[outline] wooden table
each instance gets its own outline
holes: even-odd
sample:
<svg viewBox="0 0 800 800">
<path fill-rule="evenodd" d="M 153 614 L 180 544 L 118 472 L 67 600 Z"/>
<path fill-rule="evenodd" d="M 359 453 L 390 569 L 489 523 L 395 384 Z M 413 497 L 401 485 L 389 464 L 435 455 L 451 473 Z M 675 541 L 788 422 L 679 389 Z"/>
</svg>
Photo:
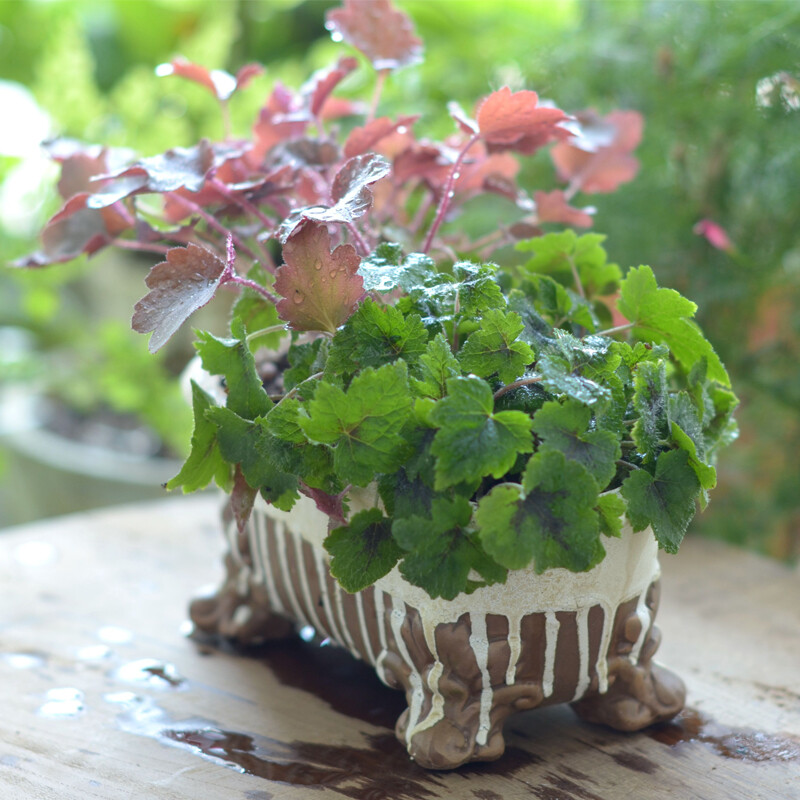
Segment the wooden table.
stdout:
<svg viewBox="0 0 800 800">
<path fill-rule="evenodd" d="M 343 652 L 298 641 L 270 645 L 247 657 L 198 644 L 184 635 L 186 601 L 198 586 L 220 577 L 217 499 L 201 495 L 78 515 L 0 532 L 0 799 L 5 800 L 179 798 L 262 800 L 285 798 L 424 800 L 430 798 L 577 800 L 774 799 L 800 798 L 800 574 L 775 563 L 708 541 L 688 540 L 678 557 L 663 557 L 664 589 L 659 621 L 665 636 L 659 659 L 681 673 L 689 686 L 689 708 L 678 722 L 642 734 L 623 735 L 581 723 L 566 706 L 518 715 L 507 725 L 508 753 L 496 764 L 470 766 L 451 773 L 428 773 L 409 761 L 390 730 L 403 705 L 402 696 L 380 684 L 372 672 Z"/>
</svg>

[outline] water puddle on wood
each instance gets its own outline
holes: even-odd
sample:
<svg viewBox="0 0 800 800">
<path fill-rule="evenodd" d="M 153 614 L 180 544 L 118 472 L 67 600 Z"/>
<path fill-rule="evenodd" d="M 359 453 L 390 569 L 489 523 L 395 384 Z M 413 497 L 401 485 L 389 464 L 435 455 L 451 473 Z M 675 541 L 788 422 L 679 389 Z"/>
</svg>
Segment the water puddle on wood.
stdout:
<svg viewBox="0 0 800 800">
<path fill-rule="evenodd" d="M 145 684 L 150 688 L 163 689 L 167 688 L 174 689 L 185 688 L 186 682 L 173 664 L 153 659 L 146 658 L 127 663 L 115 670 L 112 677 L 125 683 Z"/>
<path fill-rule="evenodd" d="M 788 736 L 774 735 L 747 729 L 731 729 L 719 724 L 709 717 L 694 709 L 687 708 L 671 722 L 657 725 L 644 732 L 653 739 L 665 745 L 678 749 L 687 745 L 697 743 L 707 746 L 720 756 L 730 759 L 753 762 L 781 762 L 800 761 L 800 739 Z"/>
</svg>

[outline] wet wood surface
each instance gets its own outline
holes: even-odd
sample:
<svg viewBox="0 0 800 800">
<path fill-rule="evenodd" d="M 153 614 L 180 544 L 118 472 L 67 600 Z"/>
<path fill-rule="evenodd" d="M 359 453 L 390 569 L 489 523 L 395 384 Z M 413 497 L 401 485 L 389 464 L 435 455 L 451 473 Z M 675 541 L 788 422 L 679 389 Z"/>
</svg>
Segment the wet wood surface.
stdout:
<svg viewBox="0 0 800 800">
<path fill-rule="evenodd" d="M 433 798 L 576 800 L 674 800 L 790 800 L 800 797 L 800 572 L 720 544 L 689 538 L 677 557 L 664 557 L 662 606 L 657 621 L 665 635 L 658 660 L 682 674 L 689 688 L 688 706 L 678 722 L 626 736 L 580 722 L 567 706 L 523 713 L 506 724 L 507 752 L 499 762 L 465 767 L 451 773 L 428 773 L 411 762 L 391 732 L 404 700 L 343 651 L 297 640 L 269 645 L 246 655 L 222 651 L 186 638 L 186 601 L 199 587 L 221 577 L 218 500 L 201 496 L 83 514 L 0 532 L 0 797 L 4 800 L 183 798 L 413 800 Z"/>
</svg>

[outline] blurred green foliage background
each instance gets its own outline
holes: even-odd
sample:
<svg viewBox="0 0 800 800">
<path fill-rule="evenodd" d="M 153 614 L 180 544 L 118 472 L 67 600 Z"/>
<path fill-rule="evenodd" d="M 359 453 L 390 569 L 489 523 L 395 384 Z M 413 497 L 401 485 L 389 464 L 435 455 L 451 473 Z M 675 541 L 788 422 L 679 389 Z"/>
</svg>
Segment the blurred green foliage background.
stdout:
<svg viewBox="0 0 800 800">
<path fill-rule="evenodd" d="M 595 230 L 608 234 L 608 250 L 623 267 L 645 263 L 654 267 L 662 285 L 674 286 L 700 305 L 699 320 L 729 368 L 741 399 L 741 440 L 722 457 L 719 488 L 693 530 L 787 558 L 800 556 L 800 153 L 800 4 L 792 0 L 722 2 L 637 0 L 560 0 L 397 0 L 413 19 L 426 46 L 426 61 L 389 79 L 380 113 L 423 112 L 417 132 L 444 136 L 453 129 L 445 104 L 454 99 L 470 110 L 478 98 L 503 85 L 534 89 L 566 110 L 630 108 L 645 114 L 640 176 L 613 195 L 577 199 L 597 207 Z M 178 54 L 213 68 L 235 69 L 251 59 L 267 64 L 267 72 L 231 102 L 234 131 L 245 134 L 272 84 L 279 79 L 293 87 L 343 52 L 324 30 L 324 13 L 333 3 L 310 0 L 20 0 L 0 4 L 0 129 L 10 130 L 18 120 L 8 109 L 9 87 L 25 86 L 49 120 L 31 128 L 24 153 L 0 149 L 0 251 L 6 260 L 33 249 L 32 235 L 58 204 L 50 189 L 55 170 L 34 157 L 36 131 L 131 147 L 145 156 L 221 133 L 218 108 L 199 86 L 154 76 L 154 66 Z M 188 420 L 166 376 L 180 364 L 144 356 L 146 341 L 124 331 L 123 321 L 137 298 L 150 260 L 102 256 L 102 270 L 110 276 L 99 289 L 85 281 L 86 265 L 80 262 L 37 273 L 0 272 L 0 326 L 19 326 L 32 333 L 37 358 L 0 361 L 0 383 L 46 373 L 70 378 L 72 401 L 87 410 L 99 402 L 138 414 L 181 449 Z M 711 219 L 727 231 L 736 250 L 721 252 L 692 231 L 701 219 Z M 525 164 L 524 183 L 529 188 L 554 188 L 553 170 L 545 156 Z M 351 77 L 343 90 L 357 94 L 373 79 L 369 69 Z M 480 206 L 470 212 L 480 229 Z"/>
</svg>

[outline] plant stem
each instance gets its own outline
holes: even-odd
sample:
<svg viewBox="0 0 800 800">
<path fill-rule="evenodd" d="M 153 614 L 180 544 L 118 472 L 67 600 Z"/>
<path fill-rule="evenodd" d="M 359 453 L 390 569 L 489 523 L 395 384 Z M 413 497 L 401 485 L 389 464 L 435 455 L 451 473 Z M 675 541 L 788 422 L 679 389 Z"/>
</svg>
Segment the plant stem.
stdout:
<svg viewBox="0 0 800 800">
<path fill-rule="evenodd" d="M 523 386 L 534 384 L 543 380 L 543 376 L 534 376 L 536 377 L 523 378 L 506 385 L 497 390 L 494 394 L 494 398 L 495 400 L 507 393 Z"/>
<path fill-rule="evenodd" d="M 441 200 L 438 207 L 436 215 L 426 237 L 422 252 L 428 254 L 434 238 L 443 221 L 454 195 L 454 190 L 455 184 L 460 174 L 460 169 L 467 152 L 477 140 L 481 137 L 477 132 L 468 141 L 462 149 L 455 161 L 444 189 Z"/>
<path fill-rule="evenodd" d="M 269 302 L 277 306 L 279 299 L 265 288 L 256 282 L 250 279 L 242 277 L 236 272 L 235 263 L 234 235 L 228 230 L 226 242 L 226 265 L 220 277 L 220 285 L 228 283 L 233 283 L 250 289 L 259 294 Z"/>
<path fill-rule="evenodd" d="M 621 325 L 595 333 L 594 335 L 606 336 L 632 329 L 637 324 L 634 322 L 630 322 L 623 325 Z"/>
<path fill-rule="evenodd" d="M 232 192 L 227 185 L 215 177 L 211 177 L 209 182 L 218 192 L 226 197 L 233 203 L 239 206 L 244 210 L 254 216 L 271 230 L 275 228 L 276 221 L 266 216 L 260 209 L 245 198 Z"/>
<path fill-rule="evenodd" d="M 222 118 L 224 139 L 228 142 L 231 138 L 232 134 L 230 111 L 227 100 L 220 100 L 219 102 Z"/>
<path fill-rule="evenodd" d="M 120 248 L 135 251 L 154 253 L 163 255 L 173 248 L 163 245 L 139 242 L 132 240 L 120 239 L 114 239 L 113 245 Z"/>
<path fill-rule="evenodd" d="M 278 405 L 285 400 L 295 396 L 302 385 L 307 382 L 312 380 L 321 378 L 324 374 L 324 371 L 321 371 L 311 375 L 299 383 L 284 396 L 276 405 Z"/>
<path fill-rule="evenodd" d="M 368 123 L 374 119 L 387 76 L 388 76 L 390 70 L 378 70 L 376 78 L 376 82 L 370 104 L 367 120 Z"/>
<path fill-rule="evenodd" d="M 367 256 L 371 251 L 370 247 L 354 223 L 347 223 L 346 225 L 347 229 L 353 238 L 356 248 L 356 249 L 360 251 L 360 255 Z"/>
<path fill-rule="evenodd" d="M 571 269 L 573 277 L 578 293 L 582 299 L 586 300 L 586 294 L 576 265 L 572 257 L 568 255 L 567 259 Z"/>
<path fill-rule="evenodd" d="M 628 467 L 629 469 L 636 470 L 641 470 L 642 468 L 636 465 L 622 459 L 620 459 L 615 462 L 622 466 Z"/>
<path fill-rule="evenodd" d="M 208 212 L 200 206 L 192 201 L 174 192 L 169 192 L 170 196 L 203 219 L 207 225 L 227 237 L 230 235 L 235 246 L 249 258 L 255 262 L 260 261 L 253 251 L 237 236 L 230 231 Z"/>
<path fill-rule="evenodd" d="M 287 331 L 286 323 L 278 324 L 262 329 L 253 332 L 247 335 L 245 340 L 247 344 L 258 338 L 274 333 Z"/>
</svg>

